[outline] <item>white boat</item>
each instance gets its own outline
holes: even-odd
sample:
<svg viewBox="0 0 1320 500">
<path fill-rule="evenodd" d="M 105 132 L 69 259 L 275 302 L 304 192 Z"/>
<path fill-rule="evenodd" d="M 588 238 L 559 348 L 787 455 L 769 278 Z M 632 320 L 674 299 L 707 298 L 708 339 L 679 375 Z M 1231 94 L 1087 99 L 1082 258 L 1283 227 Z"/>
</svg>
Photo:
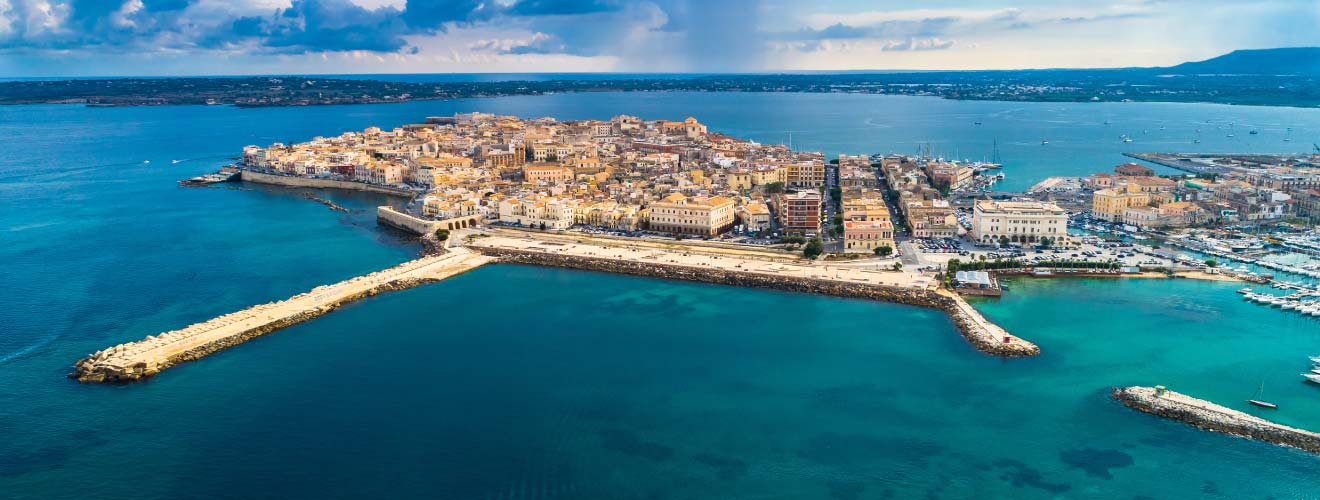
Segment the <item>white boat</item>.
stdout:
<svg viewBox="0 0 1320 500">
<path fill-rule="evenodd" d="M 1280 305 L 1281 309 L 1286 310 L 1293 310 L 1297 308 L 1298 304 L 1294 302 L 1285 302 Z"/>
<path fill-rule="evenodd" d="M 1309 373 L 1305 373 L 1301 375 L 1308 380 L 1314 383 L 1320 384 L 1320 374 Z"/>
<path fill-rule="evenodd" d="M 145 160 L 141 163 L 145 164 L 149 164 L 150 162 L 150 160 Z"/>
<path fill-rule="evenodd" d="M 1249 287 L 1244 287 L 1244 288 L 1237 290 L 1237 293 L 1243 294 L 1247 294 L 1251 292 L 1251 288 Z"/>
<path fill-rule="evenodd" d="M 1308 356 L 1309 360 L 1313 362 L 1314 363 L 1320 364 L 1320 356 Z"/>
</svg>

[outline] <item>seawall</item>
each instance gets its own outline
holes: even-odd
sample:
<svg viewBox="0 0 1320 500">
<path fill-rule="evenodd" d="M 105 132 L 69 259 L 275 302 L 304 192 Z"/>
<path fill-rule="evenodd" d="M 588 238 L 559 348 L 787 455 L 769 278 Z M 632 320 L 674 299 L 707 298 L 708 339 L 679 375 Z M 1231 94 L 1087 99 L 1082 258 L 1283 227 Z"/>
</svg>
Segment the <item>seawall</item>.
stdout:
<svg viewBox="0 0 1320 500">
<path fill-rule="evenodd" d="M 763 274 L 751 272 L 732 271 L 709 267 L 695 267 L 621 259 L 597 258 L 486 246 L 482 246 L 478 239 L 468 246 L 505 262 L 577 269 L 670 279 L 828 295 L 850 298 L 860 298 L 939 309 L 949 314 L 963 337 L 979 350 L 996 356 L 1009 357 L 1033 356 L 1039 354 L 1039 348 L 1032 343 L 1011 335 L 987 320 L 957 295 L 946 291 L 897 287 L 814 278 Z"/>
<path fill-rule="evenodd" d="M 443 227 L 443 222 L 422 219 L 397 210 L 389 206 L 381 206 L 377 208 L 377 220 L 378 224 L 382 224 L 411 233 L 419 235 L 426 235 L 434 233 L 438 229 Z"/>
<path fill-rule="evenodd" d="M 409 190 L 356 182 L 282 175 L 269 174 L 247 170 L 241 170 L 240 179 L 246 182 L 292 187 L 320 188 L 339 189 L 372 192 L 411 198 L 417 194 Z"/>
<path fill-rule="evenodd" d="M 123 383 L 141 380 L 184 362 L 198 359 L 279 329 L 318 317 L 354 301 L 386 292 L 406 289 L 447 278 L 470 270 L 489 262 L 491 258 L 459 248 L 454 253 L 420 258 L 397 266 L 315 289 L 284 300 L 255 306 L 183 328 L 97 351 L 76 362 L 70 377 L 86 383 Z"/>
<path fill-rule="evenodd" d="M 1235 410 L 1175 392 L 1165 390 L 1161 392 L 1154 387 L 1135 387 L 1112 388 L 1112 397 L 1129 407 L 1150 414 L 1182 422 L 1203 429 L 1295 448 L 1314 453 L 1320 453 L 1320 434 L 1279 424 Z"/>
</svg>

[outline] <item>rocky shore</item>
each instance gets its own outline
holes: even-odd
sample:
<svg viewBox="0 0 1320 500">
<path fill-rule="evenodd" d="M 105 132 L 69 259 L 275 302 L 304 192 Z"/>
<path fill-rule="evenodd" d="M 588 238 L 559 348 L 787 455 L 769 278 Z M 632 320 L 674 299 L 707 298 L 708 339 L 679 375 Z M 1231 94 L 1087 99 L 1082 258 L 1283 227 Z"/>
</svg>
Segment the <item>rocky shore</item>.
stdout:
<svg viewBox="0 0 1320 500">
<path fill-rule="evenodd" d="M 1022 339 L 1008 334 L 981 316 L 956 294 L 929 290 L 894 287 L 811 278 L 786 276 L 774 276 L 749 272 L 739 272 L 710 268 L 695 268 L 678 265 L 554 254 L 532 251 L 474 246 L 473 248 L 505 262 L 606 272 L 669 279 L 675 279 L 736 286 L 774 289 L 786 291 L 868 299 L 938 309 L 950 315 L 960 333 L 979 350 L 996 356 L 1009 357 L 1033 356 L 1039 354 L 1039 347 Z"/>
<path fill-rule="evenodd" d="M 1112 389 L 1112 397 L 1129 407 L 1150 414 L 1182 422 L 1203 429 L 1295 448 L 1314 453 L 1320 453 L 1320 434 L 1275 423 L 1242 412 L 1161 388 L 1132 386 Z"/>
</svg>

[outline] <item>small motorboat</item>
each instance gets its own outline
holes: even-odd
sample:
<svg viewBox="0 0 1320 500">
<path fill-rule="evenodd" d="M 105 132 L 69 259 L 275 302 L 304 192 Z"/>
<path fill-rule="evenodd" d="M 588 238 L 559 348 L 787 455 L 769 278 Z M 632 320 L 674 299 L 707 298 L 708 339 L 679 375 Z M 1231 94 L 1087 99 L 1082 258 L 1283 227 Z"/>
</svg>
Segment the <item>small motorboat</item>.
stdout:
<svg viewBox="0 0 1320 500">
<path fill-rule="evenodd" d="M 1309 360 L 1314 363 L 1320 364 L 1320 356 L 1308 356 Z"/>
<path fill-rule="evenodd" d="M 1041 145 L 1045 145 L 1049 144 L 1049 141 L 1047 140 L 1042 140 L 1041 143 Z"/>
<path fill-rule="evenodd" d="M 1301 375 L 1311 382 L 1315 383 L 1320 384 L 1320 374 L 1309 373 L 1305 373 Z"/>
<path fill-rule="evenodd" d="M 1246 294 L 1251 292 L 1251 288 L 1249 287 L 1245 287 L 1236 291 L 1238 292 L 1236 293 L 1242 294 Z"/>
<path fill-rule="evenodd" d="M 145 164 L 149 164 L 150 162 L 150 160 L 145 160 L 141 163 Z"/>
</svg>

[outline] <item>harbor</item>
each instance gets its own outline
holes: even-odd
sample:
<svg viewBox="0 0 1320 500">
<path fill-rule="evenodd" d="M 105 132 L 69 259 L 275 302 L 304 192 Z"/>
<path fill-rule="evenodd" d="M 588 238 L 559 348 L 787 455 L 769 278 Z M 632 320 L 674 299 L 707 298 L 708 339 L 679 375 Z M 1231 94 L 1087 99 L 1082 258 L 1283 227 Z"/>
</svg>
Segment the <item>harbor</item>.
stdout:
<svg viewBox="0 0 1320 500">
<path fill-rule="evenodd" d="M 1213 403 L 1168 390 L 1162 386 L 1150 387 L 1113 388 L 1112 397 L 1129 407 L 1143 412 L 1181 422 L 1203 429 L 1295 448 L 1314 453 L 1320 453 L 1320 434 L 1279 424 Z"/>
<path fill-rule="evenodd" d="M 1010 333 L 987 319 L 955 292 L 944 289 L 929 275 L 883 270 L 878 265 L 872 267 L 789 260 L 785 255 L 716 246 L 680 245 L 664 242 L 617 240 L 584 236 L 500 230 L 470 238 L 467 246 L 507 262 L 579 269 L 730 285 L 764 288 L 884 301 L 937 309 L 949 315 L 962 335 L 977 349 L 988 354 L 1005 357 L 1035 356 L 1041 350 L 1033 343 Z"/>
</svg>

